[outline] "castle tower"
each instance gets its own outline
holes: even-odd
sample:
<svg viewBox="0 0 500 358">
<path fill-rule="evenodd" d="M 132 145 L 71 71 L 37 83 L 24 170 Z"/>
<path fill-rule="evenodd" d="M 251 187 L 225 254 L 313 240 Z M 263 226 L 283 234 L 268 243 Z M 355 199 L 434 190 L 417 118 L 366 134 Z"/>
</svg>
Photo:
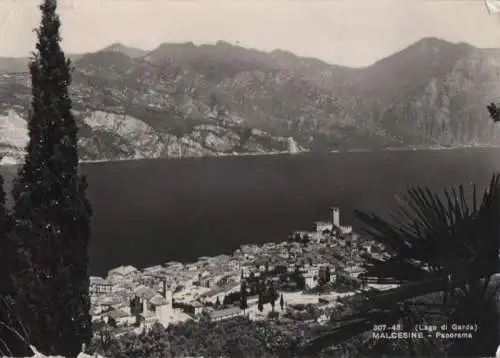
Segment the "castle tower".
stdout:
<svg viewBox="0 0 500 358">
<path fill-rule="evenodd" d="M 330 210 L 331 220 L 333 225 L 337 227 L 340 227 L 340 209 L 337 207 L 331 207 Z"/>
</svg>

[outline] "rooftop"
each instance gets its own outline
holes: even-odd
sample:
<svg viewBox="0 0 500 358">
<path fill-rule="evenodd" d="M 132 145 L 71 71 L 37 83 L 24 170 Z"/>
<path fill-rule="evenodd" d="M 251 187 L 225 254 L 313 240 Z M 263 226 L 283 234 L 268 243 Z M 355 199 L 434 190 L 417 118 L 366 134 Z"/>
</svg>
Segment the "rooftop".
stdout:
<svg viewBox="0 0 500 358">
<path fill-rule="evenodd" d="M 126 317 L 130 316 L 128 314 L 121 310 L 113 310 L 106 315 L 109 316 L 115 319 L 117 319 Z"/>
<path fill-rule="evenodd" d="M 118 297 L 114 296 L 107 296 L 109 297 L 104 297 L 100 303 L 100 304 L 105 305 L 112 305 L 116 304 L 121 303 L 122 300 Z"/>
<path fill-rule="evenodd" d="M 155 295 L 150 301 L 150 303 L 154 304 L 155 306 L 159 306 L 167 304 L 167 303 L 164 297 L 159 294 Z"/>
<path fill-rule="evenodd" d="M 210 313 L 209 314 L 212 319 L 216 318 L 220 318 L 230 316 L 241 313 L 241 309 L 237 307 L 232 307 L 226 309 L 214 311 Z"/>
<path fill-rule="evenodd" d="M 330 222 L 322 221 L 318 221 L 313 223 L 316 225 L 332 225 L 332 223 Z"/>
<path fill-rule="evenodd" d="M 121 266 L 116 268 L 109 271 L 109 274 L 116 274 L 123 275 L 127 275 L 136 271 L 138 269 L 132 266 L 128 265 L 129 266 Z"/>
<path fill-rule="evenodd" d="M 154 290 L 150 288 L 143 285 L 139 285 L 134 291 L 134 292 L 138 297 L 150 300 L 151 299 L 158 294 L 157 293 L 155 290 Z"/>
</svg>

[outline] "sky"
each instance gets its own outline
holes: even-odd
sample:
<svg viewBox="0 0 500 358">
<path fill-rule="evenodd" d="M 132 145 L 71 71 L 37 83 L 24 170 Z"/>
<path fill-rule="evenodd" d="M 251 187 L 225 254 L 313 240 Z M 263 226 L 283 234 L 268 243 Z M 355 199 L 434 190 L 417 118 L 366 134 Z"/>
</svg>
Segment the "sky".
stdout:
<svg viewBox="0 0 500 358">
<path fill-rule="evenodd" d="M 467 42 L 478 47 L 500 47 L 500 15 L 489 15 L 483 0 L 256 0 L 60 0 L 59 12 L 62 22 L 63 49 L 69 53 L 80 53 L 96 51 L 115 42 L 148 50 L 154 49 L 163 42 L 192 42 L 196 44 L 213 43 L 220 40 L 246 47 L 269 51 L 279 48 L 303 56 L 319 58 L 330 63 L 357 67 L 366 66 L 403 48 L 424 37 L 437 37 L 453 42 Z M 35 39 L 33 29 L 37 27 L 40 17 L 37 0 L 0 0 L 0 56 L 9 57 L 27 56 L 34 49 Z"/>
</svg>

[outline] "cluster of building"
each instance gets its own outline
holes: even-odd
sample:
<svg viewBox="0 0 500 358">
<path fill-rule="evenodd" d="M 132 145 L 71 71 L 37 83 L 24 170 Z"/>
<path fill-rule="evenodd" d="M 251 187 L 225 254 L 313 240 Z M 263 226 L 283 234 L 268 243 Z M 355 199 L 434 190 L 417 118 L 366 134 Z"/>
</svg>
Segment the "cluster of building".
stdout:
<svg viewBox="0 0 500 358">
<path fill-rule="evenodd" d="M 166 327 L 171 324 L 199 318 L 201 313 L 205 312 L 214 320 L 222 320 L 245 314 L 254 319 L 262 318 L 263 313 L 257 309 L 257 297 L 250 298 L 248 309 L 244 312 L 240 307 L 223 305 L 225 296 L 240 290 L 241 282 L 251 279 L 264 283 L 272 282 L 280 287 L 288 287 L 284 293 L 286 303 L 318 303 L 318 295 L 308 295 L 305 291 L 314 288 L 319 282 L 334 281 L 337 270 L 342 269 L 355 276 L 362 271 L 356 263 L 361 252 L 371 252 L 371 246 L 362 243 L 352 231 L 352 227 L 340 225 L 340 213 L 337 207 L 330 210 L 331 223 L 316 223 L 316 231 L 294 233 L 289 241 L 259 245 L 245 245 L 238 249 L 231 255 L 221 255 L 213 257 L 200 257 L 197 262 L 189 263 L 171 262 L 146 268 L 140 270 L 131 266 L 122 266 L 109 271 L 106 278 L 90 277 L 91 313 L 94 321 L 111 322 L 124 330 L 139 329 L 157 322 Z M 296 287 L 296 282 L 289 278 L 299 272 L 304 280 L 304 287 Z"/>
</svg>

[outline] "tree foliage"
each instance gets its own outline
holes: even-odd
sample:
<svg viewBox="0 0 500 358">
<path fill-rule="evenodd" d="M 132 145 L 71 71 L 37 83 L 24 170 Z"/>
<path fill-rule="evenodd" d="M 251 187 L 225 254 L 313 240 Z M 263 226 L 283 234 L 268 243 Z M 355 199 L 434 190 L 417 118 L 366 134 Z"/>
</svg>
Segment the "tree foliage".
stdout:
<svg viewBox="0 0 500 358">
<path fill-rule="evenodd" d="M 29 140 L 25 162 L 19 172 L 13 188 L 15 228 L 13 233 L 18 245 L 23 270 L 16 278 L 17 297 L 16 302 L 28 331 L 30 343 L 46 354 L 60 354 L 75 357 L 80 351 L 82 343 L 88 343 L 91 337 L 88 267 L 88 244 L 89 240 L 91 207 L 85 193 L 87 185 L 86 179 L 78 172 L 77 127 L 72 114 L 68 88 L 71 81 L 70 64 L 60 47 L 60 21 L 56 11 L 56 0 L 44 0 L 40 7 L 42 14 L 41 24 L 37 30 L 38 42 L 30 66 L 32 89 L 32 98 L 30 114 L 28 122 Z"/>
<path fill-rule="evenodd" d="M 336 275 L 336 279 L 331 285 L 332 289 L 338 292 L 351 292 L 356 290 L 361 287 L 361 281 L 358 279 L 353 277 L 347 272 L 345 270 L 339 269 Z"/>
<path fill-rule="evenodd" d="M 274 312 L 275 306 L 276 301 L 278 297 L 279 297 L 277 292 L 274 286 L 275 285 L 271 285 L 270 289 L 269 290 L 269 298 L 272 309 L 273 313 Z"/>
<path fill-rule="evenodd" d="M 6 207 L 6 197 L 4 189 L 4 181 L 2 176 L 0 176 L 0 261 L 2 265 L 0 272 L 0 355 L 13 356 L 11 355 L 29 354 L 30 350 L 28 346 L 27 337 L 24 326 L 16 310 L 15 297 L 15 287 L 13 279 L 20 268 L 19 263 L 17 259 L 16 246 L 10 233 L 12 228 L 12 218 Z"/>
<path fill-rule="evenodd" d="M 498 267 L 498 249 L 500 202 L 500 175 L 494 175 L 481 200 L 477 200 L 475 186 L 472 192 L 472 198 L 469 203 L 463 186 L 444 191 L 443 195 L 438 195 L 425 188 L 409 189 L 391 222 L 376 216 L 357 212 L 358 217 L 367 225 L 366 233 L 375 241 L 384 245 L 386 257 L 366 256 L 366 274 L 373 277 L 390 279 L 404 284 L 400 287 L 364 298 L 360 297 L 354 305 L 354 313 L 346 315 L 335 321 L 330 332 L 314 340 L 308 347 L 313 351 L 340 342 L 372 329 L 374 324 L 403 323 L 407 328 L 419 323 L 437 322 L 450 323 L 464 322 L 478 325 L 479 329 L 471 339 L 451 341 L 446 347 L 449 353 L 473 356 L 492 355 L 496 349 L 498 336 L 497 315 L 495 304 L 496 289 L 490 282 Z M 410 344 L 408 351 L 415 355 L 430 355 L 432 342 L 420 344 Z"/>
<path fill-rule="evenodd" d="M 159 325 L 153 326 L 151 330 L 138 335 L 130 334 L 116 338 L 103 349 L 99 344 L 99 340 L 95 340 L 89 349 L 92 351 L 97 351 L 109 358 L 132 358 L 141 357 L 148 358 L 152 357 L 161 358 L 190 356 L 221 357 L 292 357 L 297 355 L 297 340 L 294 332 L 289 332 L 275 323 L 265 322 L 254 322 L 245 318 L 238 318 L 220 322 L 213 322 L 209 320 L 205 320 L 198 322 L 191 321 L 171 326 L 167 330 Z"/>
<path fill-rule="evenodd" d="M 263 294 L 261 293 L 259 293 L 258 298 L 258 309 L 261 313 L 263 311 L 264 303 L 263 298 Z"/>
<path fill-rule="evenodd" d="M 240 310 L 241 308 L 244 312 L 248 307 L 247 298 L 247 296 L 246 294 L 242 294 L 240 298 L 239 304 Z"/>
</svg>

